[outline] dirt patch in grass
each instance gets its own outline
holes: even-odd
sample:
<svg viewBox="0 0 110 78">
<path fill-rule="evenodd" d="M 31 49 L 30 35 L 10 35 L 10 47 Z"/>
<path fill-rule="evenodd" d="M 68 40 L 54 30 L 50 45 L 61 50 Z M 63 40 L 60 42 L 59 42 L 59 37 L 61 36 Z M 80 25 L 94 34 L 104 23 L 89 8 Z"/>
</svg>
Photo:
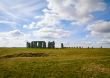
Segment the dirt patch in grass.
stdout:
<svg viewBox="0 0 110 78">
<path fill-rule="evenodd" d="M 45 57 L 49 55 L 45 53 L 20 53 L 18 54 L 6 55 L 0 57 L 0 59 L 3 58 L 8 58 L 21 57 Z"/>
</svg>

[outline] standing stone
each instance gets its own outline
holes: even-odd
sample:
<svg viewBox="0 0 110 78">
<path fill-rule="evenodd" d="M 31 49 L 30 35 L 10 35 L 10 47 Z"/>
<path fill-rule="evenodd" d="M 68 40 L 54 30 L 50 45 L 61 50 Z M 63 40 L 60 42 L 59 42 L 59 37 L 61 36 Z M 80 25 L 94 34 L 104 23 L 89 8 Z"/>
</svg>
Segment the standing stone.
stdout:
<svg viewBox="0 0 110 78">
<path fill-rule="evenodd" d="M 50 40 L 48 43 L 48 48 L 50 48 Z"/>
<path fill-rule="evenodd" d="M 33 46 L 34 44 L 32 40 L 30 47 L 33 48 L 35 47 Z"/>
<path fill-rule="evenodd" d="M 49 41 L 48 44 L 48 48 L 55 48 L 55 42 L 54 41 L 52 42 Z"/>
<path fill-rule="evenodd" d="M 52 47 L 53 48 L 55 48 L 55 42 L 53 40 Z"/>
<path fill-rule="evenodd" d="M 64 46 L 62 42 L 61 44 L 61 48 L 64 48 Z"/>
<path fill-rule="evenodd" d="M 43 44 L 43 48 L 46 48 L 46 42 L 44 40 Z"/>
<path fill-rule="evenodd" d="M 38 43 L 38 48 L 42 48 L 42 42 L 40 40 Z"/>
<path fill-rule="evenodd" d="M 26 47 L 29 48 L 30 48 L 30 44 L 31 43 L 27 42 Z"/>
</svg>

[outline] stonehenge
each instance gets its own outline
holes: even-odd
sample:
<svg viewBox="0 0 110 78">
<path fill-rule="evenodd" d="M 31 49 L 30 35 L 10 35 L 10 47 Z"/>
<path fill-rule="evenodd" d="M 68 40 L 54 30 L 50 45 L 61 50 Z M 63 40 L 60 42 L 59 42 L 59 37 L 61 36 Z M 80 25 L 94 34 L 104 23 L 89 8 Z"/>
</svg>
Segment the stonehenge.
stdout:
<svg viewBox="0 0 110 78">
<path fill-rule="evenodd" d="M 26 45 L 27 48 L 56 48 L 55 45 L 55 41 L 51 41 L 53 42 L 49 41 L 48 41 L 47 45 L 45 41 L 30 41 L 32 42 L 27 42 Z M 71 47 L 69 46 L 64 46 L 64 43 L 61 43 L 60 46 L 60 48 L 64 48 L 62 49 L 67 48 L 80 48 L 80 49 L 85 47 L 82 46 Z M 91 46 L 93 47 L 88 46 L 88 47 L 85 48 L 89 48 L 87 49 L 91 48 L 93 49 L 95 47 Z M 102 46 L 99 48 L 104 48 Z"/>
<path fill-rule="evenodd" d="M 26 47 L 29 48 L 55 48 L 55 42 L 54 41 L 52 42 L 49 41 L 48 43 L 48 47 L 46 47 L 46 42 L 44 41 L 34 41 L 30 42 L 27 42 Z"/>
</svg>

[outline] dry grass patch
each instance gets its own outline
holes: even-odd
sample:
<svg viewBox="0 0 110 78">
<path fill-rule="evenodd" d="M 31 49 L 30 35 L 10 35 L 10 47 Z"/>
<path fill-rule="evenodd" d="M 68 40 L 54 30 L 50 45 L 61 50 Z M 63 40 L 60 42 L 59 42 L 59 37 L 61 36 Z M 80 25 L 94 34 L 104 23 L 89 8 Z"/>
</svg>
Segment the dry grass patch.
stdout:
<svg viewBox="0 0 110 78">
<path fill-rule="evenodd" d="M 110 74 L 110 68 L 105 68 L 102 64 L 98 64 L 93 63 L 89 64 L 85 66 L 83 66 L 82 70 L 85 70 L 87 72 L 99 72 L 107 74 Z"/>
</svg>

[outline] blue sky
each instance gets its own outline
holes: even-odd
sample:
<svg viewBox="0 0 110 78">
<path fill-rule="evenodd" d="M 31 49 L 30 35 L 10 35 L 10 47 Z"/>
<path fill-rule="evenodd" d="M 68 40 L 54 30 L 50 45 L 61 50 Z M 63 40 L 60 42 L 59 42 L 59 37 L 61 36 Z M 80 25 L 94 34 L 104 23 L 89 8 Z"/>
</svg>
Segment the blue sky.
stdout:
<svg viewBox="0 0 110 78">
<path fill-rule="evenodd" d="M 27 41 L 38 40 L 52 41 L 54 40 L 56 42 L 56 46 L 59 47 L 61 42 L 63 42 L 65 46 L 74 46 L 72 47 L 78 46 L 89 47 L 87 46 L 93 47 L 91 46 L 98 47 L 102 46 L 105 47 L 110 47 L 110 0 L 30 0 L 0 0 L 0 42 L 0 47 L 25 47 Z"/>
</svg>

